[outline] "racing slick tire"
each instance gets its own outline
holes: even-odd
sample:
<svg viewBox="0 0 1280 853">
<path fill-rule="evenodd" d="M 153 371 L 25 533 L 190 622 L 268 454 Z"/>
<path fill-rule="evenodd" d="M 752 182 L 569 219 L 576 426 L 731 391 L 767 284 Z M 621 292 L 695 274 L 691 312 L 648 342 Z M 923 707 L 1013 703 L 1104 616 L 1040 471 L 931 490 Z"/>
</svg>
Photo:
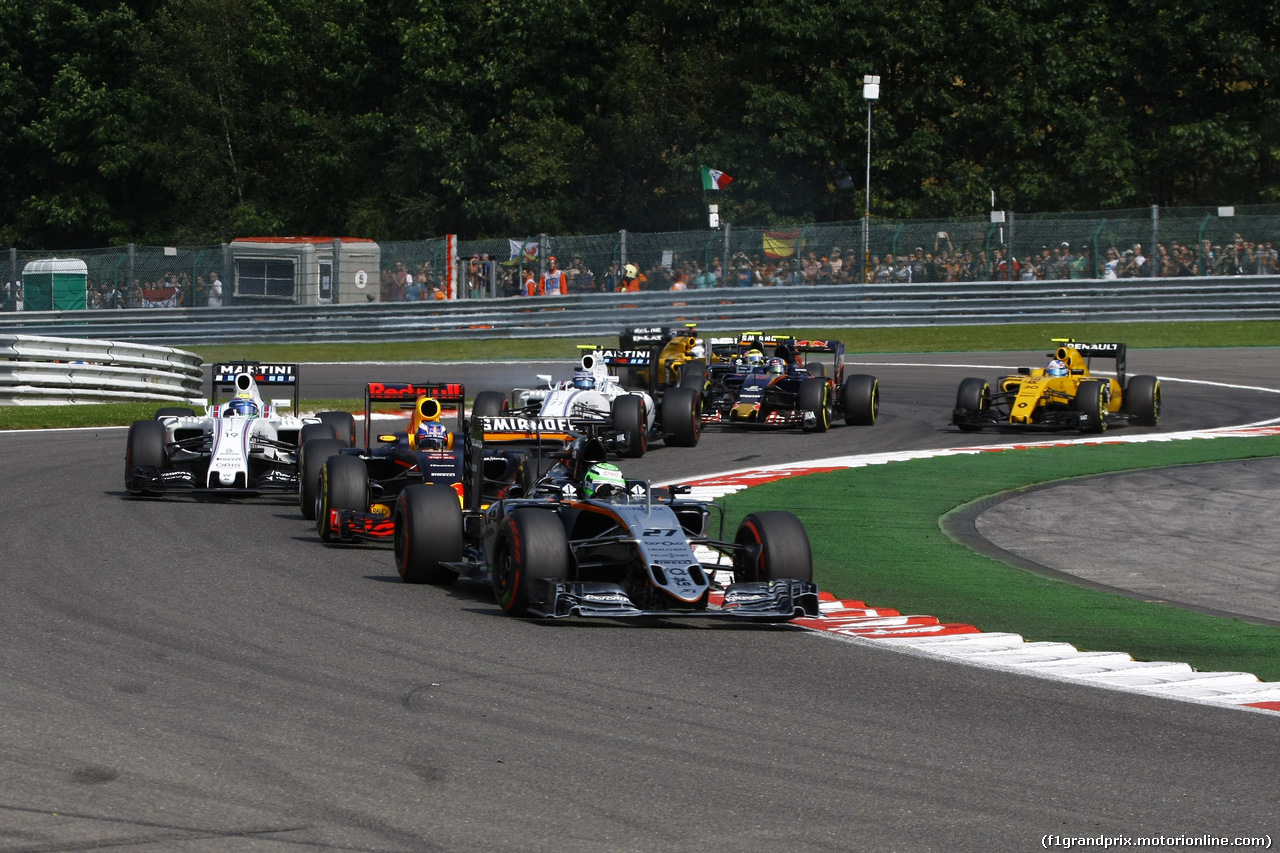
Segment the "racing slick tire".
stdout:
<svg viewBox="0 0 1280 853">
<path fill-rule="evenodd" d="M 811 377 L 802 381 L 797 397 L 796 407 L 800 410 L 813 413 L 815 417 L 815 422 L 812 428 L 814 432 L 826 432 L 830 426 L 830 395 L 829 386 L 825 378 L 817 377 Z"/>
<path fill-rule="evenodd" d="M 850 425 L 870 426 L 876 423 L 880 401 L 878 381 L 875 376 L 855 374 L 847 379 L 841 389 L 841 401 L 844 412 L 845 424 Z"/>
<path fill-rule="evenodd" d="M 826 377 L 826 369 L 825 364 L 815 361 L 804 366 L 811 376 L 820 377 Z"/>
<path fill-rule="evenodd" d="M 131 487 L 132 473 L 140 467 L 151 467 L 162 469 L 168 466 L 168 458 L 166 450 L 166 431 L 164 425 L 156 420 L 139 420 L 132 424 L 128 432 L 125 467 L 125 489 L 134 495 L 142 492 Z"/>
<path fill-rule="evenodd" d="M 356 456 L 332 455 L 320 467 L 319 490 L 319 503 L 316 514 L 317 531 L 324 542 L 334 541 L 338 535 L 331 525 L 331 511 L 339 508 L 366 512 L 370 509 L 368 471 L 363 461 Z"/>
<path fill-rule="evenodd" d="M 344 442 L 346 447 L 354 447 L 356 443 L 355 419 L 351 413 L 343 411 L 326 411 L 318 413 L 321 423 L 331 426 L 336 437 Z"/>
<path fill-rule="evenodd" d="M 990 408 L 990 387 L 986 381 L 980 378 L 969 377 L 961 381 L 957 394 L 955 408 L 958 412 L 980 413 L 985 412 Z M 957 426 L 963 431 L 976 431 L 981 429 L 981 425 L 973 423 L 958 423 Z"/>
<path fill-rule="evenodd" d="M 458 495 L 450 486 L 435 484 L 415 484 L 405 488 L 397 498 L 394 510 L 394 553 L 397 570 L 405 583 L 453 584 L 459 573 L 440 564 L 444 562 L 455 562 L 462 559 L 464 551 L 463 521 Z"/>
<path fill-rule="evenodd" d="M 1136 424 L 1143 426 L 1156 426 L 1159 420 L 1161 401 L 1161 390 L 1159 378 L 1149 375 L 1137 375 L 1128 380 L 1123 399 L 1125 410 Z"/>
<path fill-rule="evenodd" d="M 681 368 L 680 377 L 677 388 L 692 388 L 700 395 L 704 394 L 708 386 L 707 365 L 700 361 L 684 362 Z"/>
<path fill-rule="evenodd" d="M 156 410 L 155 419 L 159 419 L 167 417 L 192 417 L 196 414 L 193 409 L 189 407 L 163 407 Z"/>
<path fill-rule="evenodd" d="M 318 506 L 320 473 L 322 467 L 329 456 L 337 454 L 343 446 L 342 442 L 328 434 L 328 427 L 324 425 L 316 425 L 327 431 L 322 437 L 310 438 L 301 444 L 298 454 L 299 496 L 299 507 L 304 520 L 315 520 Z M 305 425 L 303 431 L 310 425 Z"/>
<path fill-rule="evenodd" d="M 491 417 L 498 416 L 508 410 L 508 399 L 504 393 L 497 391 L 485 391 L 478 393 L 473 403 L 472 413 L 473 417 Z"/>
<path fill-rule="evenodd" d="M 643 456 L 647 449 L 647 426 L 644 407 L 644 398 L 637 394 L 627 394 L 614 398 L 611 408 L 614 428 L 627 432 L 627 440 L 620 450 L 620 455 L 627 458 L 638 458 Z"/>
<path fill-rule="evenodd" d="M 812 582 L 812 558 L 809 539 L 802 523 L 794 514 L 784 511 L 763 511 L 748 515 L 741 523 L 735 537 L 735 543 L 742 547 L 734 554 L 734 582 L 763 581 L 793 579 Z"/>
<path fill-rule="evenodd" d="M 700 437 L 700 411 L 701 395 L 696 387 L 678 387 L 670 390 L 664 395 L 661 406 L 663 431 L 667 434 L 665 441 L 668 446 L 692 447 L 697 445 Z"/>
<path fill-rule="evenodd" d="M 570 577 L 571 557 L 566 533 L 558 514 L 552 511 L 530 508 L 516 508 L 502 519 L 495 544 L 492 580 L 496 600 L 506 614 L 516 616 L 523 615 L 534 600 L 531 595 L 539 579 L 566 580 Z"/>
<path fill-rule="evenodd" d="M 1106 420 L 1107 410 L 1105 395 L 1108 386 L 1106 382 L 1095 380 L 1080 381 L 1073 405 L 1075 410 L 1084 414 L 1086 418 L 1081 426 L 1081 432 L 1098 433 L 1105 431 L 1107 424 Z"/>
<path fill-rule="evenodd" d="M 315 423 L 311 424 L 304 424 L 298 434 L 298 448 L 305 446 L 308 442 L 327 439 L 341 441 L 333 425 L 325 423 Z"/>
</svg>

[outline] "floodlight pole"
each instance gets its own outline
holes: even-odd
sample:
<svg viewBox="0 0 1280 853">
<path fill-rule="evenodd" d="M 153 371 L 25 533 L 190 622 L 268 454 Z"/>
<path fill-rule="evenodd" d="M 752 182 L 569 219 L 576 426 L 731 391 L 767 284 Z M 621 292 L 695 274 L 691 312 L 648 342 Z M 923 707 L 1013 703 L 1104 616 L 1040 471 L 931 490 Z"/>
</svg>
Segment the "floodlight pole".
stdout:
<svg viewBox="0 0 1280 853">
<path fill-rule="evenodd" d="M 867 105 L 866 179 L 864 216 L 862 228 L 862 248 L 864 279 L 864 283 L 870 281 L 871 273 L 869 262 L 869 217 L 870 195 L 871 155 L 871 131 L 872 103 L 879 98 L 880 79 L 879 75 L 864 75 L 864 84 L 863 95 Z"/>
</svg>

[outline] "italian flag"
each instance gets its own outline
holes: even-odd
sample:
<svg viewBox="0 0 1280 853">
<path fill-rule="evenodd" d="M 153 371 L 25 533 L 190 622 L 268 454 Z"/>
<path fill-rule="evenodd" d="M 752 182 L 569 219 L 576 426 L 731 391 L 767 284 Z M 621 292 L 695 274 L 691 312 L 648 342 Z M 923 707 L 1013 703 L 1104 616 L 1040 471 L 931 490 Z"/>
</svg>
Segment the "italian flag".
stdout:
<svg viewBox="0 0 1280 853">
<path fill-rule="evenodd" d="M 722 189 L 732 182 L 733 178 L 721 171 L 703 166 L 701 168 L 703 190 L 718 190 Z"/>
</svg>

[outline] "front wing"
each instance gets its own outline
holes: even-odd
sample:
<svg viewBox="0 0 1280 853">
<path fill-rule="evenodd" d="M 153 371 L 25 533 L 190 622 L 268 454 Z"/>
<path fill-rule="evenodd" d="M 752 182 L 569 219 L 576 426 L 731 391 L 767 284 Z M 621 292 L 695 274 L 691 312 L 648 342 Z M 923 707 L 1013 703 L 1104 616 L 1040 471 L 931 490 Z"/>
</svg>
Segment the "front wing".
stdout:
<svg viewBox="0 0 1280 853">
<path fill-rule="evenodd" d="M 642 617 L 683 618 L 687 617 L 745 619 L 764 622 L 786 622 L 798 618 L 815 618 L 819 616 L 818 587 L 813 583 L 790 579 L 774 581 L 731 583 L 725 588 L 723 603 L 696 610 L 644 610 L 634 604 L 620 585 L 606 582 L 580 582 L 545 580 L 534 591 L 541 601 L 529 603 L 530 614 L 551 618 L 578 616 L 587 618 Z"/>
</svg>

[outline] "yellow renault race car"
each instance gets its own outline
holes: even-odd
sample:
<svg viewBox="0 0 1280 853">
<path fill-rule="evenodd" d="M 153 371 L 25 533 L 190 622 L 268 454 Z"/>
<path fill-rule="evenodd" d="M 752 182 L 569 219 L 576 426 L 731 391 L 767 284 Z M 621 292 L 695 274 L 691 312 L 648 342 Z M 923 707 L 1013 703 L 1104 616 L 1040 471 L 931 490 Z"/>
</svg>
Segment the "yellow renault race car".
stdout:
<svg viewBox="0 0 1280 853">
<path fill-rule="evenodd" d="M 1053 339 L 1058 346 L 1045 368 L 1020 368 L 1018 374 L 999 378 L 993 386 L 981 378 L 966 378 L 960 383 L 951 422 L 964 431 L 978 430 L 986 426 L 1055 430 L 1076 429 L 1083 433 L 1100 433 L 1112 425 L 1131 422 L 1143 426 L 1155 426 L 1159 418 L 1161 402 L 1160 380 L 1154 376 L 1140 374 L 1126 379 L 1124 343 L 1081 343 L 1066 339 Z M 1091 376 L 1089 363 L 1093 358 L 1115 359 L 1115 377 Z"/>
</svg>

